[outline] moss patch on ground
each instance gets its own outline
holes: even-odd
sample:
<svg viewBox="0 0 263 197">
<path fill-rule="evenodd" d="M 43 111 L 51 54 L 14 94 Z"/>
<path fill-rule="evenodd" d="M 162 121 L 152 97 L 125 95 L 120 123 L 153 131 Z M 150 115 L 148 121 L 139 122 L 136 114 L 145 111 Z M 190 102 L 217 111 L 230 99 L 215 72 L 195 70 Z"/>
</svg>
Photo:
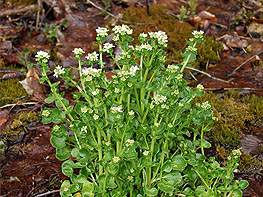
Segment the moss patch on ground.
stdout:
<svg viewBox="0 0 263 197">
<path fill-rule="evenodd" d="M 255 95 L 249 95 L 243 96 L 238 92 L 234 91 L 230 91 L 220 95 L 209 92 L 202 97 L 197 100 L 197 102 L 204 101 L 209 101 L 213 105 L 213 109 L 214 115 L 217 119 L 212 127 L 212 129 L 208 132 L 205 135 L 214 146 L 216 151 L 216 156 L 223 164 L 227 159 L 227 157 L 231 152 L 234 149 L 240 148 L 241 139 L 243 135 L 253 127 L 258 127 L 263 121 L 263 98 L 259 97 Z M 244 172 L 248 173 L 254 170 L 259 169 L 263 167 L 263 163 L 260 159 L 260 155 L 255 155 L 252 153 L 245 153 L 241 156 L 240 165 L 240 169 Z M 262 133 L 254 133 L 255 135 L 260 134 L 261 136 L 263 131 L 259 129 L 257 131 Z M 263 154 L 263 146 L 261 146 L 261 154 Z"/>
<path fill-rule="evenodd" d="M 128 10 L 123 12 L 123 20 L 127 21 L 131 23 L 129 26 L 133 29 L 133 37 L 137 38 L 140 33 L 145 32 L 157 31 L 161 30 L 167 32 L 169 43 L 168 41 L 167 53 L 168 59 L 167 64 L 176 63 L 180 63 L 182 59 L 181 54 L 184 50 L 187 45 L 186 40 L 190 38 L 193 30 L 197 29 L 197 27 L 194 27 L 187 23 L 180 23 L 174 15 L 170 13 L 167 9 L 157 5 L 150 6 L 150 16 L 147 15 L 145 8 L 130 7 Z M 198 53 L 197 60 L 193 66 L 199 68 L 201 63 L 203 65 L 210 61 L 214 61 L 219 59 L 218 52 L 220 52 L 223 48 L 221 43 L 216 41 L 213 38 L 205 37 L 206 42 L 198 46 Z M 134 43 L 139 43 L 137 39 Z"/>
</svg>

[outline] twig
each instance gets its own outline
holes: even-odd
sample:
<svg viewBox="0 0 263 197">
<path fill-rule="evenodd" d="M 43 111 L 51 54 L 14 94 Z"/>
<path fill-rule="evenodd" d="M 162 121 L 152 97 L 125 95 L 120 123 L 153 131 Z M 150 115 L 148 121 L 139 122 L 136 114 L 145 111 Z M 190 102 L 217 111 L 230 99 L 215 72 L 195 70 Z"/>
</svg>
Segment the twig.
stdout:
<svg viewBox="0 0 263 197">
<path fill-rule="evenodd" d="M 9 107 L 13 107 L 19 105 L 35 105 L 39 103 L 35 102 L 29 102 L 27 103 L 21 103 L 11 104 L 7 104 L 1 107 L 0 108 L 1 109 Z"/>
<path fill-rule="evenodd" d="M 263 88 L 256 88 L 242 87 L 244 88 L 241 87 L 239 88 L 203 88 L 207 91 L 211 91 L 222 90 L 228 91 L 226 90 L 243 90 L 258 91 L 262 91 L 263 89 Z"/>
<path fill-rule="evenodd" d="M 7 15 L 12 15 L 21 14 L 28 11 L 29 10 L 35 9 L 39 6 L 37 5 L 30 5 L 23 8 L 17 9 L 8 10 L 1 12 L 0 13 L 0 17 L 9 16 Z"/>
<path fill-rule="evenodd" d="M 36 23 L 36 31 L 38 31 L 38 26 L 40 15 L 40 9 L 42 8 L 41 4 L 41 0 L 38 0 L 38 9 Z"/>
<path fill-rule="evenodd" d="M 220 81 L 221 82 L 233 84 L 233 82 L 231 82 L 218 78 L 214 77 L 208 73 L 197 69 L 196 68 L 188 67 L 186 66 L 187 69 L 195 71 L 205 75 L 214 80 Z"/>
<path fill-rule="evenodd" d="M 34 197 L 40 197 L 48 195 L 54 193 L 60 192 L 60 190 L 55 190 L 51 191 L 48 191 L 48 192 L 37 195 Z"/>
<path fill-rule="evenodd" d="M 148 16 L 150 16 L 149 5 L 149 0 L 146 0 L 146 9 Z"/>
<path fill-rule="evenodd" d="M 244 65 L 253 59 L 257 56 L 263 53 L 263 51 L 261 51 L 251 57 L 241 64 L 236 68 L 234 70 L 231 74 L 228 75 L 229 77 L 236 73 L 237 69 L 238 70 Z"/>
</svg>

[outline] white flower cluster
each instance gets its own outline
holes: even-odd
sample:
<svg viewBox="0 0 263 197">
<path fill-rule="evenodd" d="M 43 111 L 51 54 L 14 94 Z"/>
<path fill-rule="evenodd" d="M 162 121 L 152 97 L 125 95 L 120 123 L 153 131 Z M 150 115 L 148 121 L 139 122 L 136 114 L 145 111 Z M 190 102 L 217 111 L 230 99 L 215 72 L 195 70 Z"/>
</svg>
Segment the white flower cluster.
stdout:
<svg viewBox="0 0 263 197">
<path fill-rule="evenodd" d="M 47 117 L 51 114 L 50 113 L 48 110 L 44 110 L 43 112 L 42 110 L 42 116 Z"/>
<path fill-rule="evenodd" d="M 182 74 L 178 74 L 176 77 L 177 80 L 179 80 L 183 78 L 183 75 Z"/>
<path fill-rule="evenodd" d="M 131 55 L 126 51 L 122 51 L 119 55 L 119 60 L 121 60 L 126 58 L 130 59 L 128 58 L 131 58 Z"/>
<path fill-rule="evenodd" d="M 98 95 L 100 91 L 98 90 L 100 89 L 94 89 L 96 90 L 92 91 L 92 95 L 94 96 Z"/>
<path fill-rule="evenodd" d="M 93 115 L 94 120 L 96 120 L 100 117 L 96 114 Z"/>
<path fill-rule="evenodd" d="M 87 132 L 87 126 L 82 126 L 81 131 L 82 132 L 88 133 Z"/>
<path fill-rule="evenodd" d="M 168 65 L 167 67 L 167 71 L 172 73 L 176 72 L 179 68 L 177 65 Z"/>
<path fill-rule="evenodd" d="M 110 49 L 114 48 L 115 46 L 113 44 L 109 43 L 104 43 L 103 52 L 105 52 L 110 53 Z"/>
<path fill-rule="evenodd" d="M 134 115 L 134 111 L 132 110 L 127 113 L 131 116 Z"/>
<path fill-rule="evenodd" d="M 145 150 L 143 153 L 144 156 L 147 156 L 149 153 L 149 151 Z"/>
<path fill-rule="evenodd" d="M 128 34 L 128 35 L 132 34 L 133 30 L 129 28 L 129 26 L 123 24 L 122 26 L 116 26 L 113 28 L 113 32 L 117 34 L 124 35 Z"/>
<path fill-rule="evenodd" d="M 99 77 L 101 73 L 101 69 L 98 69 L 90 67 L 89 68 L 85 68 L 82 70 L 82 74 L 86 76 L 86 80 L 89 81 L 93 81 L 91 80 L 95 77 Z"/>
<path fill-rule="evenodd" d="M 53 131 L 56 132 L 60 129 L 60 126 L 56 125 L 53 127 Z"/>
<path fill-rule="evenodd" d="M 140 69 L 138 66 L 131 66 L 130 69 L 130 75 L 131 75 L 135 76 L 136 72 L 136 71 Z"/>
<path fill-rule="evenodd" d="M 155 38 L 157 39 L 159 44 L 164 45 L 166 45 L 167 41 L 168 43 L 168 38 L 165 32 L 161 31 L 157 31 L 159 32 L 149 32 L 149 34 L 151 38 Z"/>
<path fill-rule="evenodd" d="M 48 53 L 44 51 L 38 51 L 36 55 L 35 54 L 36 60 L 37 61 L 41 61 L 45 63 L 47 63 L 47 62 L 50 57 Z"/>
<path fill-rule="evenodd" d="M 171 94 L 175 96 L 179 95 L 179 90 L 175 89 L 177 90 L 174 90 Z"/>
<path fill-rule="evenodd" d="M 114 156 L 113 161 L 114 163 L 118 163 L 116 162 L 120 161 L 120 158 L 116 156 Z"/>
<path fill-rule="evenodd" d="M 134 140 L 130 139 L 127 139 L 126 141 L 126 145 L 125 143 L 126 147 L 132 146 L 134 144 Z"/>
<path fill-rule="evenodd" d="M 84 53 L 86 53 L 80 48 L 73 48 L 75 49 L 71 52 L 73 52 L 75 56 L 80 56 Z"/>
<path fill-rule="evenodd" d="M 143 32 L 144 33 L 140 33 L 139 36 L 139 37 L 143 38 L 147 38 L 148 35 L 147 34 Z"/>
<path fill-rule="evenodd" d="M 129 77 L 130 73 L 128 71 L 122 70 L 118 72 L 118 74 L 117 72 L 118 78 L 119 76 L 122 81 L 127 81 L 125 80 Z"/>
<path fill-rule="evenodd" d="M 204 101 L 201 105 L 201 109 L 202 108 L 206 110 L 210 109 L 211 107 L 211 106 L 208 102 L 207 100 L 205 103 Z"/>
<path fill-rule="evenodd" d="M 95 51 L 93 52 L 88 54 L 85 58 L 90 61 L 97 61 L 98 59 L 99 54 Z"/>
<path fill-rule="evenodd" d="M 122 106 L 117 106 L 119 107 L 111 107 L 112 114 L 113 113 L 124 112 L 122 110 Z"/>
<path fill-rule="evenodd" d="M 100 37 L 104 37 L 108 36 L 108 31 L 110 31 L 106 28 L 102 27 L 98 27 L 96 30 L 97 36 Z"/>
<path fill-rule="evenodd" d="M 52 76 L 56 77 L 60 77 L 58 76 L 61 75 L 65 73 L 65 69 L 63 68 L 61 67 L 63 66 L 58 65 L 54 70 L 54 75 Z"/>
<path fill-rule="evenodd" d="M 195 38 L 198 39 L 202 39 L 203 37 L 204 31 L 201 30 L 199 31 L 194 30 L 192 33 Z"/>
<path fill-rule="evenodd" d="M 82 113 L 86 113 L 88 110 L 87 106 L 83 106 L 85 107 L 81 107 L 81 111 Z"/>
<path fill-rule="evenodd" d="M 204 86 L 202 84 L 198 84 L 196 88 L 199 90 L 204 90 Z"/>
<path fill-rule="evenodd" d="M 197 48 L 190 46 L 189 45 L 186 49 L 186 51 L 191 51 L 189 52 L 196 53 L 197 52 Z"/>
<path fill-rule="evenodd" d="M 156 105 L 157 103 L 157 105 L 161 103 L 166 102 L 167 98 L 168 97 L 161 95 L 157 94 L 155 95 L 154 96 L 154 101 Z"/>
<path fill-rule="evenodd" d="M 142 44 L 139 49 L 145 49 L 149 51 L 153 50 L 152 49 L 152 46 L 149 44 Z"/>
</svg>

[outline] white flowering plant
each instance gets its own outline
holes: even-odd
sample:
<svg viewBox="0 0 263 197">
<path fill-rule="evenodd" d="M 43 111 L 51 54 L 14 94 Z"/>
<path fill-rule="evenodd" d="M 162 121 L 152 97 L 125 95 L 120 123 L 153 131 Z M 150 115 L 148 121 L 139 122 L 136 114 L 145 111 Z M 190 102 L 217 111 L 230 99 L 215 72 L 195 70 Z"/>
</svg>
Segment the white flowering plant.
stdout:
<svg viewBox="0 0 263 197">
<path fill-rule="evenodd" d="M 69 70 L 58 65 L 54 71 L 54 77 L 60 77 L 69 85 L 76 87 L 77 91 L 72 93 L 74 100 L 70 102 L 58 88 L 59 82 L 52 83 L 46 74 L 50 71 L 48 64 L 49 54 L 40 50 L 36 56 L 37 60 L 42 69 L 41 83 L 46 83 L 50 86 L 51 92 L 45 102 L 49 104 L 54 103 L 56 107 L 52 109 L 46 108 L 42 110 L 42 120 L 44 124 L 54 123 L 52 130 L 51 144 L 56 148 L 56 157 L 63 162 L 62 167 L 63 174 L 71 178 L 62 183 L 60 192 L 61 196 L 100 196 L 105 197 L 112 196 L 119 197 L 128 196 L 132 197 L 153 196 L 242 196 L 242 189 L 247 188 L 248 182 L 244 180 L 233 180 L 234 176 L 233 172 L 237 167 L 241 152 L 237 150 L 232 153 L 225 168 L 221 167 L 214 157 L 207 158 L 204 151 L 212 145 L 204 137 L 204 132 L 208 131 L 214 119 L 212 115 L 211 105 L 207 102 L 193 104 L 194 99 L 205 94 L 203 86 L 199 84 L 196 88 L 188 87 L 183 77 L 184 68 L 196 59 L 196 44 L 203 41 L 203 32 L 195 31 L 192 38 L 188 42 L 188 46 L 183 54 L 183 60 L 181 64 L 175 65 L 165 65 L 166 58 L 164 49 L 169 42 L 166 33 L 161 31 L 139 34 L 140 45 L 134 46 L 130 44 L 133 40 L 131 36 L 132 30 L 126 25 L 113 27 L 114 37 L 114 43 L 107 43 L 109 29 L 101 27 L 97 29 L 97 42 L 100 51 L 89 53 L 86 57 L 87 61 L 82 62 L 81 57 L 86 53 L 80 48 L 72 50 L 79 65 L 77 69 L 79 74 L 77 78 L 71 79 Z M 116 67 L 111 78 L 107 78 L 103 58 L 103 52 L 116 63 Z M 121 46 L 122 51 L 119 56 L 115 55 L 113 50 L 116 45 Z M 99 65 L 99 68 L 92 67 L 95 63 Z"/>
</svg>

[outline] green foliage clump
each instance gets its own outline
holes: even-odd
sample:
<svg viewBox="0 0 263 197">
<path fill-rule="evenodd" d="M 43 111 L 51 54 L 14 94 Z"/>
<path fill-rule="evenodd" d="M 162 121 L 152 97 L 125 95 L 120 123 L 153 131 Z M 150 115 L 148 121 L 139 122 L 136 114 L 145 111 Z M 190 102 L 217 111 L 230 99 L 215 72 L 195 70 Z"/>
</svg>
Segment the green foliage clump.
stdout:
<svg viewBox="0 0 263 197">
<path fill-rule="evenodd" d="M 192 31 L 197 28 L 187 23 L 182 23 L 165 8 L 157 5 L 150 6 L 150 16 L 147 15 L 145 8 L 130 7 L 129 10 L 123 12 L 123 20 L 127 21 L 134 25 L 133 30 L 134 30 L 133 35 L 137 38 L 141 32 L 148 32 L 161 30 L 166 32 L 168 36 L 169 43 L 166 51 L 168 55 L 169 59 L 167 59 L 167 63 L 178 63 L 182 61 L 181 51 L 184 50 L 187 45 L 186 40 L 188 40 L 191 36 Z M 223 47 L 221 43 L 211 38 L 204 36 L 206 42 L 198 45 L 198 51 L 197 60 L 193 64 L 194 67 L 199 68 L 200 63 L 206 63 L 209 61 L 219 60 L 218 52 L 222 51 Z M 138 44 L 138 39 L 134 41 Z"/>
<path fill-rule="evenodd" d="M 19 82 L 19 79 L 7 79 L 9 80 L 4 80 L 0 81 L 0 106 L 2 106 L 6 104 L 14 103 L 18 102 L 20 97 L 27 95 L 27 94 L 23 87 Z"/>
</svg>

